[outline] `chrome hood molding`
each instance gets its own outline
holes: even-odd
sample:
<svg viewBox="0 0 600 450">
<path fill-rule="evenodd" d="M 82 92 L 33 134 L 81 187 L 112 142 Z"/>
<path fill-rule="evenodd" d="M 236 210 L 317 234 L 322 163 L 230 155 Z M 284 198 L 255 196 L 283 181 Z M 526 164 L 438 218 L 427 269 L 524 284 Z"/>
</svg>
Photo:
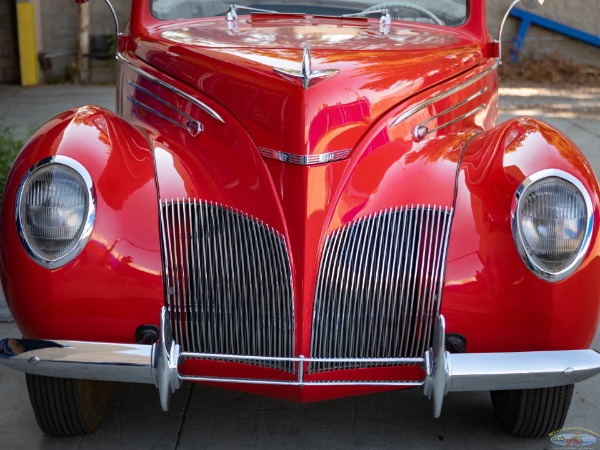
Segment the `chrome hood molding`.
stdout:
<svg viewBox="0 0 600 450">
<path fill-rule="evenodd" d="M 300 70 L 291 70 L 283 68 L 273 68 L 274 72 L 282 76 L 287 79 L 291 79 L 292 82 L 301 81 L 302 86 L 305 90 L 314 85 L 339 73 L 339 70 L 335 69 L 325 70 L 321 70 L 313 72 L 311 69 L 311 58 L 309 44 L 304 44 L 303 56 Z"/>
</svg>

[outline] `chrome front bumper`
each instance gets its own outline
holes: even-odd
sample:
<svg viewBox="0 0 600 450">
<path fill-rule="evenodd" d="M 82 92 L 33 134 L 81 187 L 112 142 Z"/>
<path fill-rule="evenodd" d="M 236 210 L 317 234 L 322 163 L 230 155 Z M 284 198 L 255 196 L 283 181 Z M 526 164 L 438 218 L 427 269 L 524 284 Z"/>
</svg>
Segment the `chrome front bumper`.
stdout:
<svg viewBox="0 0 600 450">
<path fill-rule="evenodd" d="M 45 376 L 154 384 L 158 389 L 163 410 L 168 411 L 171 396 L 186 381 L 302 386 L 355 385 L 396 386 L 400 387 L 421 386 L 425 395 L 433 402 L 433 417 L 439 417 L 444 396 L 451 391 L 465 391 L 526 389 L 566 385 L 582 381 L 600 373 L 600 353 L 594 350 L 546 351 L 534 352 L 451 354 L 445 350 L 445 322 L 443 316 L 437 318 L 432 348 L 421 358 L 351 359 L 283 358 L 189 353 L 181 352 L 179 346 L 174 342 L 167 310 L 163 307 L 159 343 L 148 345 L 16 339 L 0 339 L 0 363 L 19 371 Z M 383 381 L 360 380 L 344 381 L 304 381 L 304 369 L 309 362 L 357 362 L 404 364 L 421 364 L 427 375 L 420 381 L 387 380 Z M 254 379 L 192 376 L 179 373 L 178 365 L 189 359 L 232 361 L 291 361 L 297 364 L 297 379 L 291 380 Z"/>
</svg>

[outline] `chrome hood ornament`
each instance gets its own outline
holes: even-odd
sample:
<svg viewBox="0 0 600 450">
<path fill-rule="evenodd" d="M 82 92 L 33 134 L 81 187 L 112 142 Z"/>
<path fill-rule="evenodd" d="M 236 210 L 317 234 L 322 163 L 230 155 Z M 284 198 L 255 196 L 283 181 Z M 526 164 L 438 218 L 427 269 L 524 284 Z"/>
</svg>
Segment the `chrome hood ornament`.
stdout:
<svg viewBox="0 0 600 450">
<path fill-rule="evenodd" d="M 311 69 L 311 58 L 309 45 L 305 43 L 303 54 L 301 70 L 292 70 L 281 68 L 274 68 L 274 72 L 286 78 L 290 78 L 294 80 L 300 80 L 304 89 L 306 89 L 339 73 L 339 70 L 335 69 L 329 70 L 322 70 L 313 72 Z"/>
</svg>

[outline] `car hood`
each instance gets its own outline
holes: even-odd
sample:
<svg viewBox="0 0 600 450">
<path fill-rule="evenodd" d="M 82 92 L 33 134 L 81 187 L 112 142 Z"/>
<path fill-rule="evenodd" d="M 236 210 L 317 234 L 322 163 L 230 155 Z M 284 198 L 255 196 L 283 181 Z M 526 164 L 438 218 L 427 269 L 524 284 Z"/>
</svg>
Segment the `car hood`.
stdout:
<svg viewBox="0 0 600 450">
<path fill-rule="evenodd" d="M 313 155 L 352 149 L 373 123 L 392 108 L 430 86 L 436 85 L 481 63 L 483 57 L 480 44 L 452 29 L 422 25 L 393 23 L 389 30 L 381 30 L 378 21 L 361 19 L 339 19 L 292 16 L 253 15 L 251 20 L 241 20 L 233 24 L 222 18 L 173 23 L 153 29 L 146 38 L 138 40 L 137 55 L 159 69 L 207 94 L 231 111 L 242 123 L 259 148 L 300 155 Z M 298 78 L 284 74 L 303 71 L 324 72 L 327 76 L 313 79 L 308 87 Z"/>
</svg>

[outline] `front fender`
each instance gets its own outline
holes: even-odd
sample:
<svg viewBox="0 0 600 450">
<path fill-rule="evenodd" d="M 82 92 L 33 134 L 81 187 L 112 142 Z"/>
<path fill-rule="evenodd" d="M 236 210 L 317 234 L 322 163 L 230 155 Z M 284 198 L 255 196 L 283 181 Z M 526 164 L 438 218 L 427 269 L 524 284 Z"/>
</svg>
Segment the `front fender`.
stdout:
<svg viewBox="0 0 600 450">
<path fill-rule="evenodd" d="M 599 244 L 597 239 L 598 223 L 598 185 L 592 169 L 575 145 L 552 127 L 533 119 L 514 119 L 476 137 L 466 149 L 459 168 L 454 221 L 449 244 L 442 311 L 447 320 L 448 332 L 465 335 L 469 352 L 560 350 L 587 348 L 592 342 L 600 314 L 600 274 Z M 511 210 L 516 203 L 515 193 L 522 182 L 533 173 L 550 168 L 562 170 L 575 176 L 590 193 L 594 214 L 593 237 L 586 257 L 575 273 L 563 281 L 551 283 L 540 279 L 527 268 L 519 256 L 513 239 Z"/>
<path fill-rule="evenodd" d="M 52 338 L 117 342 L 134 342 L 136 327 L 157 322 L 163 305 L 163 290 L 159 230 L 158 201 L 152 150 L 145 135 L 108 110 L 94 106 L 84 106 L 64 113 L 51 120 L 30 139 L 18 157 L 8 179 L 3 204 L 0 234 L 0 264 L 3 286 L 11 312 L 22 333 L 29 338 Z M 96 210 L 94 226 L 87 244 L 76 258 L 62 267 L 52 270 L 40 266 L 27 255 L 16 232 L 15 203 L 18 187 L 28 169 L 41 160 L 56 155 L 68 156 L 83 165 L 91 176 L 96 194 Z"/>
</svg>

